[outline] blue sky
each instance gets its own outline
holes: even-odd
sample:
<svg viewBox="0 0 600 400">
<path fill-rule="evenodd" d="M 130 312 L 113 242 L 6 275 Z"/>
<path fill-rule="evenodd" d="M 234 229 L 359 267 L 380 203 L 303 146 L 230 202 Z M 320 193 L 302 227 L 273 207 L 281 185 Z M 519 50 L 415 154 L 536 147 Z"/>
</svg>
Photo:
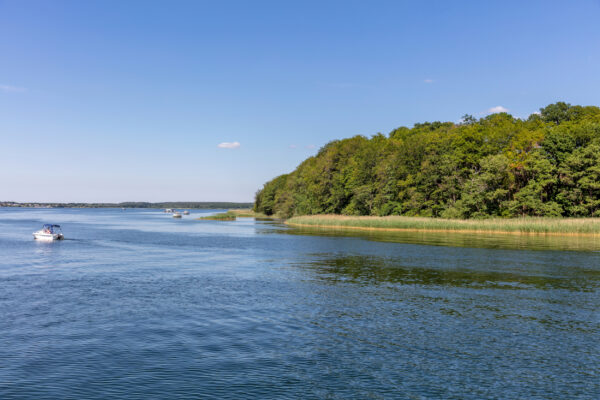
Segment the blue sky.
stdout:
<svg viewBox="0 0 600 400">
<path fill-rule="evenodd" d="M 507 108 L 514 116 L 525 117 L 548 103 L 559 101 L 600 106 L 600 2 L 593 0 L 571 1 L 208 1 L 0 1 L 0 200 L 29 201 L 249 201 L 266 180 L 290 171 L 328 141 L 360 134 L 386 133 L 399 126 L 434 120 L 456 121 L 467 112 L 480 117 L 495 107 Z"/>
</svg>

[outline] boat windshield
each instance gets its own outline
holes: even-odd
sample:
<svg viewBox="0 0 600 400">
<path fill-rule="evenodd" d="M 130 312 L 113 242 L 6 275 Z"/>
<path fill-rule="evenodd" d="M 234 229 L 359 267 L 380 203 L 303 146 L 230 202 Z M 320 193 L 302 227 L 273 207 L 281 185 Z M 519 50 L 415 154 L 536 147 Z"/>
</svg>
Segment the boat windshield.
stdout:
<svg viewBox="0 0 600 400">
<path fill-rule="evenodd" d="M 60 225 L 52 224 L 44 224 L 42 228 L 44 232 L 53 234 L 57 233 L 61 233 L 61 229 Z"/>
</svg>

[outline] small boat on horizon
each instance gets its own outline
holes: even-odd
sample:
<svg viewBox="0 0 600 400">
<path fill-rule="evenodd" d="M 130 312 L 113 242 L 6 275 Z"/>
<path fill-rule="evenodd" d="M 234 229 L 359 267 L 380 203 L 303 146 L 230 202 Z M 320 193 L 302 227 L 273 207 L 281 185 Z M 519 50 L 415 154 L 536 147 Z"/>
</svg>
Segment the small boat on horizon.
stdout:
<svg viewBox="0 0 600 400">
<path fill-rule="evenodd" d="M 41 230 L 34 232 L 33 235 L 34 239 L 39 240 L 53 241 L 54 240 L 60 240 L 65 239 L 61 229 L 60 225 L 52 224 L 44 224 Z"/>
<path fill-rule="evenodd" d="M 187 210 L 186 209 L 183 213 L 183 215 L 188 215 L 191 213 Z"/>
<path fill-rule="evenodd" d="M 172 216 L 174 217 L 172 218 L 182 218 L 182 214 L 176 211 L 175 211 Z"/>
</svg>

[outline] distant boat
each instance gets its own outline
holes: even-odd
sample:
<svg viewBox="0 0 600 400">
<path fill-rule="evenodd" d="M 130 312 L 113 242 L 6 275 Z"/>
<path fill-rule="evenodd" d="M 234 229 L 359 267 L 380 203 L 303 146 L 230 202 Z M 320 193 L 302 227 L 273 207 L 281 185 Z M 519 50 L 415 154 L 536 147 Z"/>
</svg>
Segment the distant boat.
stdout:
<svg viewBox="0 0 600 400">
<path fill-rule="evenodd" d="M 168 213 L 172 213 L 174 212 L 173 209 L 168 208 L 163 212 Z"/>
<path fill-rule="evenodd" d="M 178 212 L 174 212 L 172 216 L 174 217 L 172 218 L 182 218 L 182 214 Z"/>
<path fill-rule="evenodd" d="M 41 230 L 34 232 L 33 235 L 34 239 L 39 240 L 51 241 L 56 240 L 60 240 L 65 239 L 61 229 L 60 225 L 52 224 L 44 224 Z"/>
<path fill-rule="evenodd" d="M 186 209 L 183 213 L 183 215 L 188 215 L 191 213 L 187 210 Z"/>
</svg>

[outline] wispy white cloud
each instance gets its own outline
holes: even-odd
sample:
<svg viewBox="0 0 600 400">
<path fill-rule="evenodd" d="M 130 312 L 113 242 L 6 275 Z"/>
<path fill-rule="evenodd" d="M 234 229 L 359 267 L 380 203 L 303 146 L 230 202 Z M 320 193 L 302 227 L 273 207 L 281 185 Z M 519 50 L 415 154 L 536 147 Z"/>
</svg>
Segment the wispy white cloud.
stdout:
<svg viewBox="0 0 600 400">
<path fill-rule="evenodd" d="M 0 84 L 0 91 L 7 92 L 24 92 L 27 90 L 26 88 L 14 86 L 10 85 Z"/>
<path fill-rule="evenodd" d="M 237 142 L 223 142 L 219 144 L 218 145 L 219 148 L 232 149 L 238 148 L 242 145 L 240 143 L 236 141 Z"/>
<path fill-rule="evenodd" d="M 312 144 L 308 145 L 305 147 L 308 149 L 312 149 L 316 148 L 316 146 Z"/>
<path fill-rule="evenodd" d="M 424 83 L 430 84 L 434 82 L 434 80 L 432 79 L 426 79 L 425 78 Z"/>
<path fill-rule="evenodd" d="M 506 108 L 502 106 L 496 106 L 488 109 L 487 112 L 488 113 L 490 114 L 497 113 L 509 112 L 510 111 Z"/>
<path fill-rule="evenodd" d="M 296 146 L 298 145 L 293 144 L 289 145 L 289 148 L 291 149 L 295 149 L 298 147 Z"/>
</svg>

